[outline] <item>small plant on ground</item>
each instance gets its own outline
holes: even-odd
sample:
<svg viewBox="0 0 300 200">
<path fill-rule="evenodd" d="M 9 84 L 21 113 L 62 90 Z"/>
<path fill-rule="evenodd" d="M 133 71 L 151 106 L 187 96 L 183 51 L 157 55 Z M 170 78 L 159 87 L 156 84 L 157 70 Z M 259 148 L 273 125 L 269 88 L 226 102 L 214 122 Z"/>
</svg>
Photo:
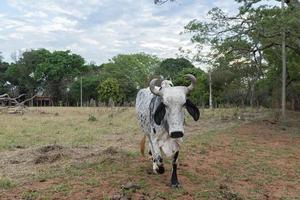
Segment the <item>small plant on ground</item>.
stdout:
<svg viewBox="0 0 300 200">
<path fill-rule="evenodd" d="M 39 194 L 37 191 L 26 191 L 22 193 L 22 199 L 27 200 L 34 200 L 38 198 Z"/>
<path fill-rule="evenodd" d="M 0 189 L 9 189 L 15 186 L 15 182 L 14 184 L 13 181 L 7 178 L 0 178 Z"/>
<path fill-rule="evenodd" d="M 88 121 L 94 122 L 92 121 L 97 121 L 96 117 L 92 114 L 89 114 L 89 116 Z"/>
</svg>

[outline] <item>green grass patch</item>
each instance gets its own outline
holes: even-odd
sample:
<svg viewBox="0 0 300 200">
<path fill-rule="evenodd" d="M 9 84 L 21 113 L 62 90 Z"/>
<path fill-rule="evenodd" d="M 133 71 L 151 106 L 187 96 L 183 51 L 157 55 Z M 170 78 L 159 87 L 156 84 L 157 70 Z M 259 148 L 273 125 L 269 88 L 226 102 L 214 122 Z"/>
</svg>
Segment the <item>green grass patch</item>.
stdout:
<svg viewBox="0 0 300 200">
<path fill-rule="evenodd" d="M 24 191 L 21 195 L 22 199 L 27 200 L 34 200 L 39 198 L 39 192 L 37 191 Z"/>
<path fill-rule="evenodd" d="M 100 185 L 100 181 L 98 179 L 94 178 L 90 178 L 90 179 L 84 181 L 86 185 L 88 185 L 94 187 L 99 187 Z"/>
<path fill-rule="evenodd" d="M 16 185 L 11 179 L 7 178 L 0 178 L 0 189 L 9 189 L 15 187 Z"/>
<path fill-rule="evenodd" d="M 189 180 L 195 184 L 197 184 L 201 183 L 201 179 L 197 173 L 190 171 L 182 171 L 183 175 L 184 176 L 188 178 Z"/>
<path fill-rule="evenodd" d="M 71 187 L 65 183 L 61 183 L 56 185 L 51 186 L 50 191 L 53 193 L 61 193 L 65 195 L 69 194 L 71 191 Z"/>
</svg>

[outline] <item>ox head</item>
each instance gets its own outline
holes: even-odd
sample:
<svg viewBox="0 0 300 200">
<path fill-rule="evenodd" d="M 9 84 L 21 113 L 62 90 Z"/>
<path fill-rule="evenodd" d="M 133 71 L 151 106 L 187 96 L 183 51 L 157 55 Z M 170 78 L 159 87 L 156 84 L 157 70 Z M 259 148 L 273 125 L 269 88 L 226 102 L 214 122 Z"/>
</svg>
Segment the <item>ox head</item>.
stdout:
<svg viewBox="0 0 300 200">
<path fill-rule="evenodd" d="M 196 82 L 196 78 L 190 74 L 185 75 L 192 83 L 187 87 L 185 86 L 163 87 L 159 90 L 155 85 L 157 79 L 153 79 L 150 83 L 150 89 L 153 94 L 162 97 L 162 101 L 157 108 L 154 114 L 154 120 L 157 125 L 161 125 L 162 120 L 165 119 L 167 123 L 169 134 L 171 138 L 178 138 L 183 137 L 184 133 L 184 108 L 186 108 L 188 112 L 193 118 L 196 122 L 199 118 L 200 112 L 196 106 L 187 98 L 187 94 L 194 89 Z"/>
</svg>

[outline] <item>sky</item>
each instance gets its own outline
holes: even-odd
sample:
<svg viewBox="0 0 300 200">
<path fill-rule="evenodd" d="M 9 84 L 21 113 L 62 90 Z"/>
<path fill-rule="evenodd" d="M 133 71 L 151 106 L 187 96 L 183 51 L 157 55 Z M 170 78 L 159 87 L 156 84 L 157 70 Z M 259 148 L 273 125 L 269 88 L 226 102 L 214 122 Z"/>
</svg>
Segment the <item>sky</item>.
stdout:
<svg viewBox="0 0 300 200">
<path fill-rule="evenodd" d="M 12 62 L 11 55 L 14 52 L 20 52 L 30 49 L 46 48 L 52 51 L 57 50 L 69 50 L 84 57 L 87 62 L 94 62 L 98 64 L 104 63 L 117 54 L 126 54 L 143 52 L 157 56 L 161 58 L 174 57 L 179 53 L 179 47 L 188 48 L 192 48 L 189 34 L 179 34 L 184 30 L 184 26 L 190 21 L 194 19 L 205 19 L 207 12 L 212 8 L 217 6 L 228 12 L 236 12 L 237 8 L 237 4 L 232 0 L 178 0 L 174 2 L 161 5 L 155 5 L 152 0 L 37 0 L 0 0 L 0 50 L 5 61 Z"/>
</svg>

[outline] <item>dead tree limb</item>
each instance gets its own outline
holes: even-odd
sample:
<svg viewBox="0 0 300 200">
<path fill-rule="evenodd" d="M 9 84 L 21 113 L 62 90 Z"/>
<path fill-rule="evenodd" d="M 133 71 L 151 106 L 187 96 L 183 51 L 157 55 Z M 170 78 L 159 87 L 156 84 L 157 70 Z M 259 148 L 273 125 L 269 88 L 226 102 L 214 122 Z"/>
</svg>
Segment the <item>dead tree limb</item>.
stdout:
<svg viewBox="0 0 300 200">
<path fill-rule="evenodd" d="M 24 96 L 26 95 L 24 94 L 22 94 L 17 97 L 13 98 L 12 98 L 7 94 L 3 94 L 1 95 L 0 96 L 0 102 L 9 102 L 14 104 L 14 106 L 10 107 L 13 109 L 9 110 L 8 109 L 8 113 L 13 114 L 21 113 L 22 114 L 24 113 L 25 103 L 32 100 L 37 96 L 35 95 L 33 96 L 20 102 L 17 100 Z M 8 108 L 8 106 L 3 107 L 6 108 Z"/>
</svg>

